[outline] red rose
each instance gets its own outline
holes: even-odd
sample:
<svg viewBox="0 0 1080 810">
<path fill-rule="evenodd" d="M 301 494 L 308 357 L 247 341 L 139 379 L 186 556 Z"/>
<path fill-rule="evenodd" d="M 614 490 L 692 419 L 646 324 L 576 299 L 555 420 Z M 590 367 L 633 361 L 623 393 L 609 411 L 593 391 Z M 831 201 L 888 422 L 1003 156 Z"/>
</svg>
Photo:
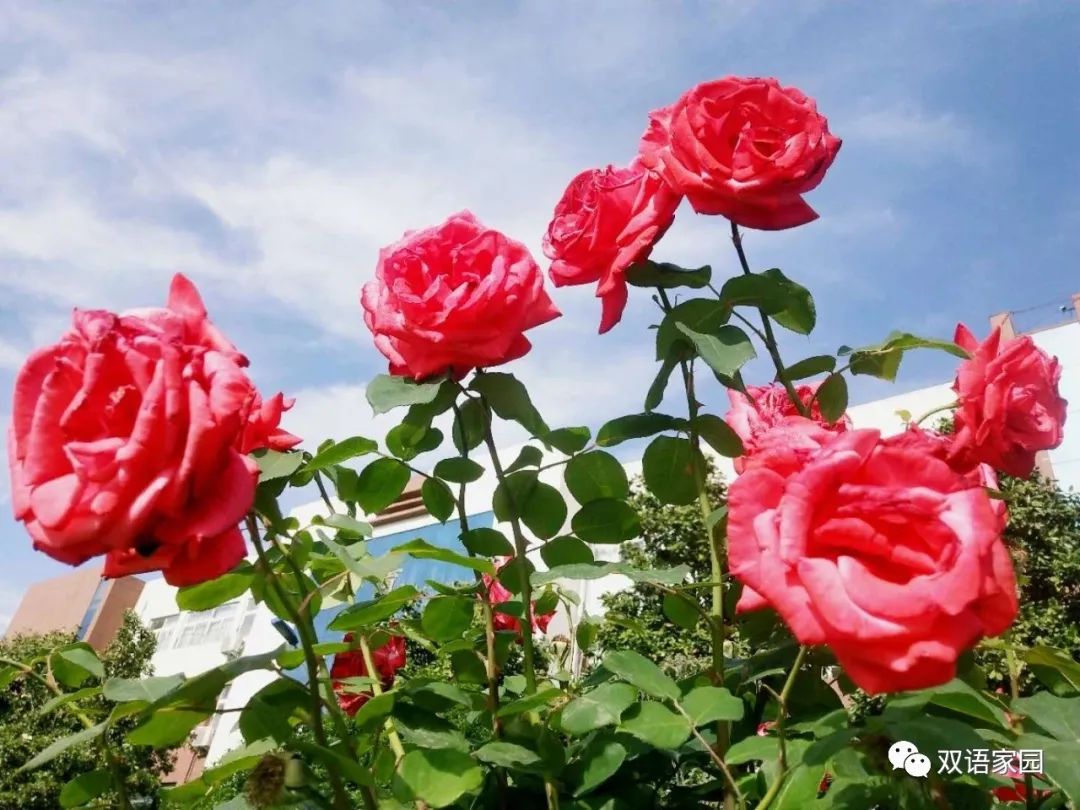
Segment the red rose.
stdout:
<svg viewBox="0 0 1080 810">
<path fill-rule="evenodd" d="M 1013 622 L 1017 609 L 1015 579 L 1009 554 L 1001 539 L 1001 524 L 984 489 L 937 457 L 933 447 L 921 446 L 911 437 L 881 440 L 878 430 L 855 430 L 833 437 L 797 471 L 776 471 L 759 458 L 730 486 L 728 525 L 730 572 L 752 592 L 742 610 L 762 601 L 772 604 L 802 644 L 828 644 L 855 683 L 871 693 L 924 688 L 946 682 L 954 676 L 957 656 L 983 636 L 1000 634 Z"/>
<path fill-rule="evenodd" d="M 366 324 L 374 335 L 376 347 L 390 360 L 390 374 L 421 379 L 449 372 L 460 378 L 473 369 L 498 365 L 523 356 L 532 346 L 522 333 L 560 316 L 544 288 L 542 272 L 524 245 L 484 226 L 468 211 L 453 215 L 441 225 L 421 231 L 407 232 L 401 241 L 381 250 L 375 278 L 364 286 L 361 299 Z"/>
<path fill-rule="evenodd" d="M 681 200 L 658 175 L 645 169 L 638 161 L 628 167 L 585 170 L 572 180 L 558 204 L 544 239 L 544 254 L 553 261 L 549 275 L 556 286 L 578 285 L 599 282 L 596 295 L 601 298 L 603 310 L 599 332 L 605 333 L 621 319 L 628 298 L 624 272 L 633 264 L 646 259 L 673 221 L 676 208 Z"/>
<path fill-rule="evenodd" d="M 728 77 L 696 85 L 671 106 L 650 112 L 650 124 L 640 143 L 640 154 L 646 166 L 659 172 L 677 193 L 686 196 L 697 213 L 722 215 L 740 225 L 767 230 L 778 230 L 805 224 L 818 216 L 800 196 L 819 185 L 842 143 L 829 132 L 826 118 L 817 113 L 815 102 L 796 89 L 783 87 L 774 79 Z"/>
<path fill-rule="evenodd" d="M 488 574 L 484 574 L 482 578 L 484 586 L 487 590 L 489 602 L 493 605 L 500 604 L 514 599 L 514 595 L 495 578 Z M 492 612 L 495 630 L 516 631 L 520 636 L 521 630 L 520 621 L 515 617 L 497 610 Z M 532 626 L 535 632 L 545 633 L 555 613 L 537 614 L 535 610 L 535 602 L 533 602 Z M 502 568 L 510 559 L 504 559 L 497 562 L 497 570 Z"/>
<path fill-rule="evenodd" d="M 25 523 L 37 549 L 74 566 L 92 557 L 106 554 L 105 577 L 162 569 L 170 584 L 185 585 L 212 579 L 234 567 L 245 556 L 245 543 L 237 525 L 252 506 L 258 468 L 244 453 L 260 447 L 287 448 L 300 440 L 278 429 L 277 422 L 287 405 L 280 394 L 264 403 L 244 370 L 248 362 L 211 324 L 196 288 L 181 274 L 173 279 L 167 307 L 137 310 L 119 315 L 99 310 L 75 311 L 72 328 L 58 343 L 33 353 L 17 376 L 8 445 L 15 517 Z"/>
<path fill-rule="evenodd" d="M 351 717 L 371 698 L 370 692 L 357 692 L 342 679 L 357 677 L 365 677 L 369 674 L 361 652 L 356 650 L 336 654 L 331 667 L 330 674 L 333 689 L 342 710 Z M 371 650 L 372 660 L 383 688 L 391 688 L 397 671 L 406 664 L 406 645 L 404 637 L 390 636 L 384 644 Z M 353 633 L 348 633 L 343 639 L 345 643 L 352 643 L 354 638 Z"/>
<path fill-rule="evenodd" d="M 747 386 L 746 394 L 728 389 L 730 407 L 724 419 L 743 441 L 744 455 L 734 461 L 735 471 L 741 473 L 752 458 L 768 446 L 773 449 L 791 439 L 802 439 L 817 432 L 809 426 L 803 426 L 798 422 L 789 422 L 797 427 L 793 431 L 766 439 L 770 431 L 791 418 L 799 416 L 799 411 L 783 386 L 778 383 L 764 386 Z M 828 425 L 822 416 L 819 403 L 813 398 L 821 383 L 808 383 L 795 386 L 796 393 L 804 403 L 810 403 L 811 417 L 818 429 L 836 433 L 845 432 L 851 423 L 846 416 L 834 423 Z M 815 443 L 810 449 L 816 449 Z"/>
<path fill-rule="evenodd" d="M 957 455 L 973 462 L 983 462 L 1013 476 L 1028 477 L 1034 468 L 1036 452 L 1057 447 L 1062 441 L 1067 402 L 1059 396 L 1058 388 L 1061 372 L 1059 362 L 1038 348 L 1028 335 L 1004 341 L 997 327 L 981 345 L 964 325 L 960 323 L 956 328 L 955 342 L 972 355 L 962 363 L 953 386 L 960 402 L 955 415 L 955 438 Z"/>
</svg>

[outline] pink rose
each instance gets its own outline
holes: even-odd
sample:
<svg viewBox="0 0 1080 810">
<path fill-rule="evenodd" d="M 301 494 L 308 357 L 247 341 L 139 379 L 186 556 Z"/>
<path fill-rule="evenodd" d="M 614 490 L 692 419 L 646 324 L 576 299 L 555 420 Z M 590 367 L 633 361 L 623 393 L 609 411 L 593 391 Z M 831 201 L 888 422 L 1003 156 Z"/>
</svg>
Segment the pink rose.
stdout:
<svg viewBox="0 0 1080 810">
<path fill-rule="evenodd" d="M 488 599 L 492 605 L 495 605 L 514 600 L 514 595 L 495 578 L 488 574 L 483 574 L 482 579 L 488 594 Z M 515 631 L 521 634 L 521 623 L 516 617 L 497 611 L 493 611 L 493 622 L 496 630 Z M 539 614 L 535 613 L 535 601 L 533 604 L 532 625 L 534 632 L 542 633 L 546 632 L 554 613 Z M 501 569 L 509 561 L 509 557 L 497 561 L 497 570 Z"/>
<path fill-rule="evenodd" d="M 24 522 L 38 550 L 73 566 L 95 556 L 106 555 L 106 577 L 161 569 L 170 583 L 181 586 L 214 578 L 234 567 L 245 555 L 245 543 L 237 525 L 252 506 L 258 469 L 245 452 L 261 447 L 287 448 L 300 440 L 278 429 L 277 422 L 287 405 L 279 394 L 265 403 L 244 370 L 248 361 L 212 326 L 196 289 L 182 274 L 173 279 L 167 306 L 116 315 L 102 310 L 74 311 L 73 327 L 58 343 L 33 353 L 17 376 L 8 445 L 15 517 Z"/>
<path fill-rule="evenodd" d="M 350 650 L 335 655 L 330 672 L 332 687 L 339 705 L 345 713 L 351 717 L 371 698 L 371 692 L 358 692 L 344 682 L 345 678 L 369 676 L 361 650 Z M 371 657 L 383 689 L 392 687 L 397 671 L 406 664 L 406 640 L 399 636 L 390 636 L 384 644 L 371 650 Z M 344 643 L 352 643 L 354 638 L 353 633 L 347 633 L 343 639 Z"/>
<path fill-rule="evenodd" d="M 544 253 L 552 262 L 549 275 L 556 286 L 577 285 L 599 282 L 596 294 L 602 301 L 602 316 L 599 332 L 603 334 L 619 322 L 627 301 L 626 269 L 635 263 L 646 259 L 673 221 L 681 197 L 672 191 L 659 176 L 636 162 L 628 167 L 585 170 L 573 179 L 558 204 L 544 239 Z"/>
<path fill-rule="evenodd" d="M 730 407 L 724 419 L 743 441 L 744 455 L 734 461 L 735 471 L 741 473 L 751 459 L 768 445 L 774 451 L 786 441 L 804 437 L 815 432 L 811 427 L 788 421 L 792 417 L 801 417 L 798 409 L 781 383 L 762 386 L 746 386 L 746 394 L 728 389 Z M 810 404 L 811 418 L 819 430 L 837 433 L 847 431 L 851 423 L 846 416 L 832 424 L 826 423 L 821 413 L 820 406 L 814 396 L 821 382 L 795 385 L 796 394 L 805 403 Z M 766 438 L 773 429 L 785 422 L 796 427 L 784 436 Z M 810 449 L 817 448 L 815 443 Z"/>
<path fill-rule="evenodd" d="M 998 327 L 981 344 L 964 325 L 959 324 L 954 341 L 972 355 L 962 363 L 953 386 L 960 402 L 955 415 L 956 453 L 971 462 L 983 462 L 1013 476 L 1028 477 L 1034 468 L 1036 452 L 1058 447 L 1062 440 L 1067 404 L 1058 391 L 1061 369 L 1058 361 L 1039 349 L 1028 335 L 1003 341 Z"/>
<path fill-rule="evenodd" d="M 650 124 L 640 143 L 641 158 L 648 168 L 658 171 L 677 193 L 686 196 L 697 213 L 722 215 L 739 225 L 766 230 L 786 229 L 810 222 L 818 216 L 800 196 L 819 185 L 841 146 L 841 140 L 830 134 L 826 118 L 817 113 L 815 102 L 796 89 L 782 87 L 775 79 L 728 77 L 695 85 L 671 106 L 650 112 Z"/>
<path fill-rule="evenodd" d="M 390 360 L 390 374 L 422 379 L 449 372 L 459 378 L 475 368 L 495 366 L 523 356 L 532 346 L 523 333 L 560 315 L 544 288 L 542 272 L 524 245 L 482 225 L 469 211 L 455 214 L 440 226 L 406 233 L 401 241 L 381 250 L 375 279 L 364 285 L 361 298 L 366 326 L 373 332 L 376 347 Z"/>
<path fill-rule="evenodd" d="M 918 689 L 946 682 L 954 676 L 957 656 L 983 636 L 999 635 L 1012 623 L 1018 609 L 1015 579 L 1009 554 L 1001 539 L 1002 526 L 983 487 L 950 468 L 929 445 L 920 446 L 916 438 L 882 439 L 876 430 L 855 430 L 833 437 L 797 471 L 777 471 L 758 459 L 730 486 L 728 528 L 730 569 L 746 589 L 740 611 L 771 603 L 802 644 L 827 644 L 855 683 L 870 693 Z"/>
</svg>

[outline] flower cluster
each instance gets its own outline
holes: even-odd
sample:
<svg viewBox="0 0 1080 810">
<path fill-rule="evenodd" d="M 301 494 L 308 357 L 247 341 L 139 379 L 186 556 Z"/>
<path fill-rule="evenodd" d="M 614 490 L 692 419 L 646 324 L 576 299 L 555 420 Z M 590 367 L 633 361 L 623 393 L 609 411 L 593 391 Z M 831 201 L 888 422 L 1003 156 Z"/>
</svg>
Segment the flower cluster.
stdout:
<svg viewBox="0 0 1080 810">
<path fill-rule="evenodd" d="M 212 325 L 195 286 L 180 274 L 173 279 L 167 306 L 114 314 L 103 310 L 74 311 L 72 328 L 57 343 L 39 350 L 28 359 L 17 376 L 8 446 L 15 516 L 25 524 L 37 549 L 62 562 L 74 565 L 104 555 L 106 577 L 158 570 L 175 586 L 213 579 L 234 567 L 245 556 L 245 542 L 237 524 L 252 507 L 258 472 L 248 453 L 259 448 L 288 449 L 301 440 L 277 428 L 283 411 L 292 405 L 279 394 L 264 401 L 246 373 L 247 359 Z"/>
<path fill-rule="evenodd" d="M 898 436 L 884 437 L 876 430 L 850 430 L 846 422 L 825 426 L 817 410 L 804 417 L 780 386 L 747 389 L 747 395 L 733 394 L 727 421 L 743 440 L 742 474 L 730 487 L 728 537 L 731 572 L 744 586 L 738 610 L 745 611 L 772 605 L 803 644 L 828 644 L 854 682 L 871 693 L 923 688 L 952 679 L 958 655 L 982 637 L 997 635 L 1009 627 L 1017 613 L 1016 584 L 1009 552 L 1002 540 L 1006 509 L 986 492 L 997 485 L 995 468 L 1012 474 L 1029 475 L 1037 452 L 1059 444 L 1066 405 L 1057 393 L 1059 367 L 1026 337 L 1003 341 L 997 329 L 980 345 L 962 325 L 957 340 L 972 356 L 961 364 L 955 384 L 958 400 L 955 435 L 946 436 L 913 427 Z M 800 385 L 796 393 L 806 404 L 814 388 Z"/>
<path fill-rule="evenodd" d="M 373 677 L 369 673 L 362 652 L 358 650 L 349 650 L 335 655 L 330 671 L 332 686 L 338 702 L 343 711 L 351 717 L 371 698 L 371 690 L 349 684 L 346 679 Z M 382 687 L 387 689 L 391 687 L 397 672 L 406 664 L 406 640 L 400 636 L 390 636 L 383 644 L 371 650 L 371 657 Z M 352 633 L 347 633 L 343 639 L 344 643 L 351 644 L 355 641 Z"/>
</svg>

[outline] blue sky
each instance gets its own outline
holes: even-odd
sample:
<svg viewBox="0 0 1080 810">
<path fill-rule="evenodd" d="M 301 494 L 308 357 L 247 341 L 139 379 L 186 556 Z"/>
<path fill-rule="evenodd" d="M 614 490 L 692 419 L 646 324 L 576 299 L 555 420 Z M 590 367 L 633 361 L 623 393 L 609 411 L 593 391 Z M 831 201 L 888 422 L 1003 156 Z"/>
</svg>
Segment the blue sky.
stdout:
<svg viewBox="0 0 1080 810">
<path fill-rule="evenodd" d="M 0 414 L 6 423 L 13 375 L 28 349 L 56 339 L 75 305 L 116 309 L 162 303 L 170 275 L 182 269 L 199 284 L 216 321 L 253 360 L 253 373 L 263 390 L 285 389 L 300 401 L 288 425 L 312 440 L 378 431 L 363 401 L 363 384 L 384 366 L 362 325 L 357 298 L 381 246 L 464 207 L 539 251 L 540 238 L 565 183 L 583 167 L 630 160 L 650 109 L 667 104 L 692 83 L 730 73 L 775 76 L 817 98 L 844 145 L 824 184 L 808 198 L 822 219 L 784 234 L 750 233 L 745 241 L 756 267 L 779 266 L 815 291 L 820 327 L 811 338 L 784 337 L 789 359 L 879 340 L 893 327 L 947 337 L 958 319 L 982 329 L 990 313 L 1067 299 L 1080 285 L 1080 94 L 1080 6 L 1064 3 L 640 2 L 395 3 L 28 3 L 0 0 Z M 572 289 L 555 295 L 565 317 L 535 332 L 534 353 L 514 366 L 552 424 L 592 424 L 638 408 L 651 376 L 651 302 L 639 293 L 612 334 L 596 337 L 599 309 L 589 289 Z M 655 257 L 690 264 L 711 263 L 720 279 L 735 271 L 723 223 L 683 209 Z M 7 563 L 0 574 L 0 625 L 27 583 L 64 570 L 31 547 L 10 511 L 5 485 L 0 532 Z M 898 385 L 905 390 L 940 381 L 952 374 L 948 357 L 909 357 Z M 889 392 L 873 382 L 853 389 L 860 402 Z"/>
</svg>

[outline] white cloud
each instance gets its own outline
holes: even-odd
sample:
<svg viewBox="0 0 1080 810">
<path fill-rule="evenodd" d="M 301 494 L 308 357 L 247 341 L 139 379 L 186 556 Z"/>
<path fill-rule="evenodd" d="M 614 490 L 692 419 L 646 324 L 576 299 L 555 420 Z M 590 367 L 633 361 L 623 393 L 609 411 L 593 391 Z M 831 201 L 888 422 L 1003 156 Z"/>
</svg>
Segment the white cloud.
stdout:
<svg viewBox="0 0 1080 810">
<path fill-rule="evenodd" d="M 947 111 L 930 111 L 913 102 L 892 102 L 884 106 L 874 105 L 837 122 L 837 129 L 847 141 L 858 143 L 864 148 L 877 144 L 899 153 L 911 160 L 921 162 L 945 161 L 980 162 L 985 158 L 989 145 L 978 136 L 970 123 L 955 113 Z"/>
</svg>

